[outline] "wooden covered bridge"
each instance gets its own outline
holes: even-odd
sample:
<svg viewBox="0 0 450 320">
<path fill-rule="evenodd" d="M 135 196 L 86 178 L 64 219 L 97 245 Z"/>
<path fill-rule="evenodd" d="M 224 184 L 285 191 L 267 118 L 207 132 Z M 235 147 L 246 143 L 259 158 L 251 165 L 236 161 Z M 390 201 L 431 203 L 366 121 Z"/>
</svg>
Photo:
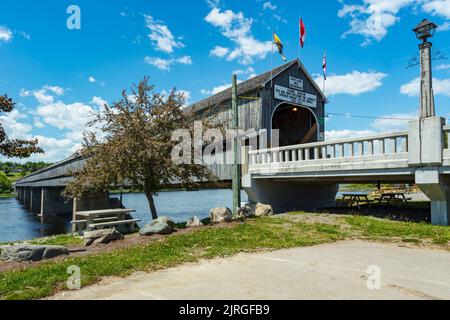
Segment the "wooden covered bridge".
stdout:
<svg viewBox="0 0 450 320">
<path fill-rule="evenodd" d="M 245 161 L 242 167 L 242 185 L 252 202 L 270 203 L 278 212 L 294 209 L 328 207 L 334 205 L 339 183 L 359 182 L 370 183 L 378 181 L 416 183 L 432 201 L 432 220 L 433 224 L 448 225 L 450 218 L 450 154 L 446 138 L 450 128 L 445 126 L 444 118 L 434 116 L 434 111 L 426 116 L 410 122 L 408 131 L 382 134 L 377 136 L 337 141 L 324 141 L 325 124 L 324 119 L 327 99 L 300 61 L 294 60 L 279 67 L 243 82 L 238 85 L 239 128 L 245 130 L 254 130 L 260 138 L 252 151 L 248 144 L 249 136 L 242 136 L 242 157 Z M 70 213 L 77 210 L 91 210 L 98 206 L 102 209 L 117 207 L 121 203 L 112 203 L 107 194 L 95 194 L 79 200 L 75 205 L 71 202 L 65 202 L 59 194 L 71 179 L 70 173 L 81 169 L 85 160 L 77 156 L 73 156 L 54 165 L 25 177 L 15 183 L 19 201 L 32 211 L 41 215 Z M 201 117 L 206 115 L 216 118 L 231 126 L 231 88 L 189 106 Z M 231 181 L 231 164 L 213 164 L 208 167 L 223 181 Z M 226 157 L 230 149 L 219 156 Z"/>
</svg>

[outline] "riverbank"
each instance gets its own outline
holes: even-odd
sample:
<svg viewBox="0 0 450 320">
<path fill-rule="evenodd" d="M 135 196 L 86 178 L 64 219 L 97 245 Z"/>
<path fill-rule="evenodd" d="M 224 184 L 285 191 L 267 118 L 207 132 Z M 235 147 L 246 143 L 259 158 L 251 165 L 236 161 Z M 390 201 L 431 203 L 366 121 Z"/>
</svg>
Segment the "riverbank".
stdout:
<svg viewBox="0 0 450 320">
<path fill-rule="evenodd" d="M 0 299 L 36 299 L 46 297 L 64 289 L 67 278 L 67 267 L 74 265 L 79 266 L 81 270 L 83 287 L 99 282 L 104 277 L 114 276 L 123 277 L 139 271 L 150 272 L 177 266 L 185 263 L 220 257 L 229 257 L 241 253 L 263 252 L 289 248 L 306 247 L 343 240 L 361 240 L 377 242 L 388 242 L 404 247 L 418 247 L 450 251 L 450 228 L 434 226 L 422 223 L 399 222 L 363 216 L 354 216 L 342 214 L 322 214 L 297 212 L 288 214 L 258 219 L 251 219 L 242 224 L 236 223 L 213 226 L 209 225 L 199 229 L 185 229 L 181 226 L 174 235 L 144 238 L 134 235 L 127 236 L 118 248 L 116 244 L 99 245 L 94 253 L 75 255 L 41 263 L 17 266 L 12 270 L 0 273 Z M 59 244 L 56 239 L 52 244 Z"/>
</svg>

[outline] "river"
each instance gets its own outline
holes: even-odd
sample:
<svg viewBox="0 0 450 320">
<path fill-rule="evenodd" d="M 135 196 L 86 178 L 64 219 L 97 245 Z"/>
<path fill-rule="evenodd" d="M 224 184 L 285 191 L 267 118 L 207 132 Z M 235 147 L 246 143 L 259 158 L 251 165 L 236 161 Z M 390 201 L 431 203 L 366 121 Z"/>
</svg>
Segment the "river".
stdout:
<svg viewBox="0 0 450 320">
<path fill-rule="evenodd" d="M 12 198 L 4 199 L 0 198 L 0 242 L 24 240 L 66 233 L 70 232 L 71 228 L 70 223 L 72 217 L 68 216 L 41 225 L 39 218 L 23 209 L 16 199 Z M 159 216 L 169 216 L 177 222 L 183 222 L 195 215 L 202 219 L 208 217 L 210 209 L 216 207 L 232 207 L 232 191 L 228 189 L 216 189 L 212 190 L 190 191 L 162 192 L 154 199 L 158 210 Z M 149 212 L 148 205 L 145 195 L 141 193 L 129 193 L 123 195 L 123 203 L 125 207 L 136 210 L 132 217 L 142 220 L 141 225 L 151 220 L 151 216 Z M 242 201 L 246 201 L 247 197 L 244 192 L 242 195 Z M 112 197 L 119 197 L 119 195 L 112 195 Z"/>
</svg>

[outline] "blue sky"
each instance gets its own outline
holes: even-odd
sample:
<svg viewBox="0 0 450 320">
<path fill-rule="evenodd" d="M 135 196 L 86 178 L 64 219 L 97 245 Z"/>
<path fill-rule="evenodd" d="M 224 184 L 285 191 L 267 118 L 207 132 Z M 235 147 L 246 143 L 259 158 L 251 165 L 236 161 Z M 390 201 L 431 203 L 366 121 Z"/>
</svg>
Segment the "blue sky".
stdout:
<svg viewBox="0 0 450 320">
<path fill-rule="evenodd" d="M 285 45 L 285 55 L 290 60 L 298 56 L 298 17 L 302 15 L 307 29 L 306 45 L 300 52 L 300 59 L 320 83 L 322 56 L 326 49 L 329 79 L 326 84 L 326 93 L 330 101 L 327 112 L 403 119 L 397 120 L 343 117 L 332 115 L 326 121 L 327 139 L 331 139 L 404 129 L 408 119 L 417 115 L 419 66 L 406 69 L 409 58 L 417 54 L 419 42 L 410 30 L 424 18 L 429 18 L 441 27 L 432 40 L 434 47 L 450 53 L 450 0 L 360 0 L 354 1 L 256 0 L 234 1 L 228 0 L 156 1 L 152 0 L 116 1 L 38 1 L 2 0 L 0 4 L 0 94 L 8 93 L 18 104 L 16 112 L 1 115 L 0 120 L 10 135 L 19 138 L 37 137 L 47 154 L 34 156 L 32 160 L 58 161 L 69 155 L 79 147 L 84 126 L 90 112 L 98 110 L 104 102 L 110 103 L 118 99 L 122 90 L 148 75 L 158 90 L 169 90 L 173 87 L 185 91 L 190 103 L 195 102 L 228 85 L 233 71 L 243 80 L 271 68 L 271 29 L 275 30 Z M 450 112 L 450 60 L 434 61 L 435 92 L 437 113 L 446 117 Z M 77 4 L 81 11 L 81 30 L 69 30 L 66 25 L 68 5 Z M 274 66 L 283 63 L 278 55 L 273 55 Z"/>
</svg>

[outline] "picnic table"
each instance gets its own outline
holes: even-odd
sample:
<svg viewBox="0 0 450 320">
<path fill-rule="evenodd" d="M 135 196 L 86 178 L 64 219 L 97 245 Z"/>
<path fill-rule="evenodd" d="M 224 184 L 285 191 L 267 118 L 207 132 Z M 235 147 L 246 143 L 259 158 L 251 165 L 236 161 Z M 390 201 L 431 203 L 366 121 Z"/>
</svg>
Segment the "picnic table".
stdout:
<svg viewBox="0 0 450 320">
<path fill-rule="evenodd" d="M 76 220 L 72 221 L 72 224 L 86 224 L 86 229 L 89 231 L 99 228 L 105 228 L 118 225 L 130 225 L 140 221 L 141 220 L 135 219 L 127 219 L 127 214 L 137 211 L 132 209 L 108 209 L 106 210 L 94 210 L 74 212 L 76 217 L 81 217 L 81 220 Z"/>
<path fill-rule="evenodd" d="M 353 192 L 351 193 L 344 193 L 343 192 L 341 201 L 342 205 L 347 204 L 348 207 L 352 207 L 355 203 L 357 205 L 358 209 L 361 209 L 361 204 L 367 203 L 365 204 L 370 205 L 371 202 L 368 197 L 370 195 L 367 193 L 359 193 Z"/>
<path fill-rule="evenodd" d="M 408 205 L 408 201 L 412 200 L 412 198 L 407 198 L 403 192 L 385 192 L 387 193 L 382 193 L 380 197 L 375 199 L 379 201 L 379 204 L 383 203 L 381 202 L 386 202 L 388 205 L 392 200 L 392 202 L 407 206 Z"/>
</svg>

